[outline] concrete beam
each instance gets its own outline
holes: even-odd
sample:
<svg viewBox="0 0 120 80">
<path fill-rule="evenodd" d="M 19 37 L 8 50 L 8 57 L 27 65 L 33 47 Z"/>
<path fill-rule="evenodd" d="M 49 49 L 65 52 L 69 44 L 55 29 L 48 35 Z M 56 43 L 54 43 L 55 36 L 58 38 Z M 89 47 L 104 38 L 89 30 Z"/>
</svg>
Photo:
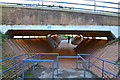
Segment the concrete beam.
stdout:
<svg viewBox="0 0 120 80">
<path fill-rule="evenodd" d="M 76 25 L 72 26 L 68 26 L 52 25 L 38 25 L 40 26 L 36 25 L 11 25 L 13 26 L 9 25 L 5 25 L 1 26 L 3 27 L 2 29 L 4 33 L 6 33 L 8 35 L 41 35 L 56 34 L 78 34 L 78 35 L 80 34 L 84 36 L 93 37 L 105 37 L 110 36 L 114 38 L 118 38 L 120 35 L 118 34 L 119 28 L 120 30 L 119 26 L 95 26 L 91 25 L 87 26 L 74 26 Z"/>
<path fill-rule="evenodd" d="M 38 7 L 16 6 L 2 6 L 2 18 L 3 16 L 2 23 L 4 25 L 103 25 L 116 26 L 120 25 L 118 24 L 118 20 L 120 17 L 117 15 L 118 16 L 110 15 L 107 13 L 104 14 L 104 13 L 89 12 L 85 12 L 73 10 L 66 9 L 52 8 L 44 8 Z"/>
</svg>

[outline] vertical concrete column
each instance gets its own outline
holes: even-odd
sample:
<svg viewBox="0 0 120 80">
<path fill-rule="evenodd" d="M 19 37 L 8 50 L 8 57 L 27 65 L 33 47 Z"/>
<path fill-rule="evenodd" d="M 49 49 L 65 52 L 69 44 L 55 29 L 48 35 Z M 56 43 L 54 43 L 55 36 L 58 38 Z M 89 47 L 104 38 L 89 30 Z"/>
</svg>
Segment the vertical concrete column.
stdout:
<svg viewBox="0 0 120 80">
<path fill-rule="evenodd" d="M 81 39 L 81 42 L 84 38 L 84 36 L 82 35 L 80 35 Z"/>
<path fill-rule="evenodd" d="M 50 42 L 55 49 L 58 45 L 58 43 L 51 38 L 51 34 L 47 35 L 47 37 Z"/>
</svg>

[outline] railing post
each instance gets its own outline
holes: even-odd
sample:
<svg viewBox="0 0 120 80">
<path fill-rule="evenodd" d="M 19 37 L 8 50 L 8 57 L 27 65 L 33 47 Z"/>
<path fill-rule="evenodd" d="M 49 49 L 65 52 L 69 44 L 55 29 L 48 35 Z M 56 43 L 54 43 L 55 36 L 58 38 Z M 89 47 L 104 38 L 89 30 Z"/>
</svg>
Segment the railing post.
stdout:
<svg viewBox="0 0 120 80">
<path fill-rule="evenodd" d="M 96 4 L 97 0 L 94 0 L 94 13 L 96 10 Z"/>
<path fill-rule="evenodd" d="M 84 80 L 86 80 L 86 61 L 84 61 Z"/>
<path fill-rule="evenodd" d="M 104 76 L 104 61 L 102 61 L 102 79 Z"/>
<path fill-rule="evenodd" d="M 41 55 L 39 53 L 39 61 L 41 59 Z"/>
<path fill-rule="evenodd" d="M 44 4 L 44 0 L 42 0 L 42 8 Z"/>
<path fill-rule="evenodd" d="M 22 77 L 24 80 L 24 60 L 22 60 Z"/>
<path fill-rule="evenodd" d="M 14 70 L 17 77 L 17 70 L 15 66 Z M 14 65 L 16 65 L 16 56 L 14 59 Z"/>
<path fill-rule="evenodd" d="M 89 61 L 88 64 L 88 70 L 90 67 L 90 56 L 89 54 L 88 61 Z"/>
<path fill-rule="evenodd" d="M 32 70 L 34 73 L 34 61 L 32 61 Z M 34 60 L 34 57 L 33 58 Z"/>
<path fill-rule="evenodd" d="M 52 63 L 52 80 L 54 80 L 54 60 Z"/>
<path fill-rule="evenodd" d="M 58 77 L 58 73 L 59 63 L 59 57 L 57 57 L 57 62 L 56 60 L 57 68 L 57 75 Z"/>
<path fill-rule="evenodd" d="M 78 69 L 78 56 L 76 59 L 76 69 Z"/>
<path fill-rule="evenodd" d="M 41 59 L 41 55 L 39 53 L 38 57 L 39 55 L 39 60 L 42 60 Z M 40 61 L 38 63 L 38 65 L 40 65 Z"/>
</svg>

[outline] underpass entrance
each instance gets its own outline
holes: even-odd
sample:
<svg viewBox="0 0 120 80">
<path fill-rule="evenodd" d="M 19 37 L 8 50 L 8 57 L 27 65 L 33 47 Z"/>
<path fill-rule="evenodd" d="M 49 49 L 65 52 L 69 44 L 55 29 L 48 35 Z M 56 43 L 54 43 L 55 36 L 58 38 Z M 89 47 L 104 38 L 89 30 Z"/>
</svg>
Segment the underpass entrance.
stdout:
<svg viewBox="0 0 120 80">
<path fill-rule="evenodd" d="M 19 51 L 20 49 L 19 53 L 20 52 L 22 51 L 22 55 L 24 53 L 30 53 L 32 52 L 37 53 L 41 52 L 54 53 L 59 53 L 59 55 L 64 57 L 67 56 L 75 56 L 78 54 L 76 53 L 85 54 L 90 54 L 94 53 L 94 51 L 98 50 L 101 46 L 105 44 L 107 41 L 106 39 L 98 38 L 99 36 L 98 37 L 84 36 L 83 35 L 82 39 L 80 35 L 72 35 L 71 37 L 70 34 L 60 34 L 54 35 L 56 34 L 51 34 L 51 36 L 45 35 L 30 35 L 33 33 L 30 33 L 27 38 L 26 35 L 21 35 L 24 37 L 20 38 L 10 38 L 8 43 L 13 43 L 8 45 L 10 45 L 16 47 L 16 53 L 18 49 Z M 83 78 L 84 76 L 84 70 L 78 69 L 76 69 L 76 59 L 61 59 L 60 62 L 61 69 L 58 69 L 60 72 L 59 77 L 57 76 L 58 72 L 54 77 L 62 78 L 60 77 L 66 78 Z M 49 70 L 45 72 L 47 69 L 49 64 L 47 63 L 41 65 L 37 65 L 35 71 L 38 71 L 38 70 L 43 68 L 43 71 L 40 71 L 41 72 L 39 76 L 39 78 L 41 78 L 49 76 L 48 78 L 50 78 L 50 75 L 52 75 L 50 71 L 50 69 L 48 69 Z M 43 56 L 42 59 L 48 60 L 52 60 L 55 59 L 55 56 Z M 89 72 L 86 71 L 86 73 L 90 75 L 91 74 L 91 76 L 87 76 L 89 78 L 95 77 L 96 76 L 92 76 L 93 75 Z M 35 74 L 31 77 L 38 77 L 37 74 Z M 69 43 L 68 41 L 68 36 L 70 36 L 70 41 Z M 68 35 L 67 37 L 61 36 L 59 35 Z M 57 72 L 57 69 L 56 69 L 54 71 L 54 73 Z M 87 58 L 83 56 L 81 56 L 84 58 Z M 81 64 L 80 66 L 83 68 L 83 67 Z M 24 34 L 27 32 L 23 33 Z M 14 35 L 15 36 L 18 34 Z M 54 67 L 56 68 L 57 68 L 58 67 Z M 27 70 L 30 71 L 32 70 Z M 36 32 L 35 34 L 37 34 Z M 54 64 L 56 65 L 56 63 Z M 65 76 L 64 74 L 65 72 Z M 74 75 L 75 73 L 76 75 Z M 77 77 L 75 76 L 77 75 Z M 29 31 L 28 32 L 29 34 Z M 72 74 L 69 74 L 70 73 Z M 68 74 L 70 75 L 67 75 Z"/>
</svg>

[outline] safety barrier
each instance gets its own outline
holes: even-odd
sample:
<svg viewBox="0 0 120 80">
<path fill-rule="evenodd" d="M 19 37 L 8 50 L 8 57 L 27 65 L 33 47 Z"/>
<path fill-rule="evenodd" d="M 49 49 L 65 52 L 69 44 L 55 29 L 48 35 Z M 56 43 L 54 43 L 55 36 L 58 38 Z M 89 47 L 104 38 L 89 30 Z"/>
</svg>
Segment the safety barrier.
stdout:
<svg viewBox="0 0 120 80">
<path fill-rule="evenodd" d="M 78 56 L 83 56 L 81 55 L 86 56 L 84 55 L 88 56 L 88 69 L 93 65 L 94 66 L 102 71 L 101 76 L 102 74 L 102 78 L 105 78 L 104 73 L 105 72 L 110 74 L 116 77 L 120 77 L 120 75 L 117 75 L 104 69 L 105 65 L 105 62 L 112 64 L 114 64 L 120 66 L 120 63 L 117 63 L 105 60 L 102 59 L 94 56 L 90 54 L 78 54 Z M 95 63 L 91 62 L 91 58 L 96 58 L 98 60 L 102 61 L 102 68 L 99 67 L 100 65 L 99 66 L 94 64 Z"/>
<path fill-rule="evenodd" d="M 30 62 L 32 62 L 32 70 L 34 73 L 34 64 L 35 66 L 34 62 L 52 62 L 52 80 L 54 80 L 54 62 L 56 61 L 52 60 L 41 60 L 41 58 L 38 56 L 43 55 L 57 55 L 56 62 L 57 71 L 57 75 L 58 75 L 59 63 L 59 59 L 62 58 L 75 58 L 76 60 L 76 67 L 78 70 L 78 64 L 79 62 L 83 62 L 84 64 L 84 80 L 86 80 L 86 71 L 89 70 L 90 67 L 93 66 L 94 66 L 102 71 L 101 75 L 102 73 L 102 78 L 106 78 L 104 76 L 104 72 L 105 72 L 117 77 L 120 77 L 120 75 L 117 75 L 104 69 L 105 62 L 112 64 L 119 65 L 120 65 L 120 63 L 111 62 L 106 60 L 101 59 L 90 54 L 77 54 L 77 56 L 59 56 L 59 53 L 28 53 L 26 54 L 20 55 L 4 59 L 0 60 L 0 61 L 4 61 L 10 59 L 14 59 L 14 66 L 11 67 L 0 72 L 0 74 L 9 70 L 13 68 L 15 68 L 15 72 L 16 70 L 16 67 L 19 65 L 23 66 L 22 67 L 22 78 L 24 78 L 24 72 L 25 68 L 24 67 L 24 63 L 25 61 Z M 91 57 L 94 58 L 98 59 L 98 60 L 102 61 L 102 68 L 101 68 L 93 63 L 92 61 L 91 63 Z M 32 55 L 31 56 L 26 58 L 22 60 L 22 63 L 18 63 L 17 65 L 16 60 L 16 58 L 21 56 L 28 55 L 29 54 L 34 54 Z M 88 60 L 86 60 L 81 56 L 88 56 Z M 39 57 L 38 59 L 34 59 L 35 56 Z M 86 64 L 88 63 L 88 68 Z M 17 72 L 14 73 L 18 74 L 17 73 Z M 81 59 L 83 60 L 78 60 Z M 30 59 L 31 58 L 33 59 Z"/>
<path fill-rule="evenodd" d="M 40 60 L 41 58 L 40 59 L 41 55 L 57 55 L 58 57 L 59 53 L 26 53 L 28 54 L 19 55 L 12 57 L 0 60 L 1 62 L 4 61 L 11 59 L 15 60 L 13 61 L 14 63 L 15 64 L 11 67 L 2 71 L 0 71 L 0 75 L 1 74 L 9 70 L 14 68 L 15 74 L 17 75 L 16 67 L 20 66 L 21 64 L 22 68 L 22 75 L 24 79 L 23 73 L 24 75 L 23 71 L 24 69 L 23 65 L 24 67 L 24 61 L 36 61 L 40 62 L 43 61 L 41 62 L 45 61 L 45 62 L 49 61 L 47 62 L 51 61 L 52 63 L 52 69 L 53 67 L 54 63 L 53 65 L 54 60 L 44 60 Z M 22 56 L 26 56 L 24 55 L 31 55 L 31 56 L 24 59 L 23 59 L 21 63 L 17 63 L 17 59 L 15 59 Z M 29 60 L 27 59 L 32 58 L 34 59 L 35 56 L 38 56 L 39 60 Z M 33 71 L 34 73 L 34 62 L 32 63 Z M 52 77 L 53 77 L 53 76 L 52 75 Z"/>
<path fill-rule="evenodd" d="M 23 59 L 22 62 L 22 77 L 24 80 L 24 62 L 27 61 L 32 61 L 33 63 L 32 62 L 33 68 L 33 73 L 34 71 L 34 61 L 39 62 L 52 62 L 52 80 L 54 80 L 54 60 L 39 60 L 35 59 L 37 60 L 33 59 L 34 60 L 27 59 Z M 32 57 L 34 57 L 33 55 Z"/>
<path fill-rule="evenodd" d="M 78 62 L 84 62 L 84 80 L 86 80 L 86 69 L 87 71 L 86 66 L 86 62 L 89 62 L 87 61 L 82 57 L 80 56 L 57 56 L 57 76 L 59 72 L 58 73 L 59 65 L 59 59 L 62 58 L 76 58 L 76 69 L 78 69 Z M 77 60 L 80 59 L 79 58 L 83 60 L 81 61 Z"/>
<path fill-rule="evenodd" d="M 28 54 L 22 54 L 24 55 L 19 55 L 12 57 L 0 60 L 1 61 L 10 60 L 8 59 L 13 59 L 14 61 L 14 66 L 11 67 L 7 69 L 0 72 L 0 74 L 9 70 L 18 66 L 19 65 L 21 65 L 21 63 L 17 64 L 16 62 L 16 58 L 19 57 L 27 55 Z"/>
<path fill-rule="evenodd" d="M 78 3 L 64 2 L 54 1 L 44 0 L 39 1 L 42 2 L 38 4 L 40 5 L 34 4 L 29 4 L 23 3 L 25 4 L 21 3 L 12 3 L 0 2 L 0 4 L 11 4 L 26 5 L 35 5 L 44 7 L 48 6 L 46 7 L 54 7 L 67 8 L 71 9 L 84 10 L 88 10 L 86 11 L 90 10 L 88 11 L 98 12 L 102 12 L 115 13 L 119 13 L 118 10 L 119 12 L 120 8 L 117 6 L 120 5 L 120 3 L 114 2 L 101 1 L 97 0 L 92 1 L 90 0 L 86 0 L 89 1 L 93 2 L 90 4 Z M 87 6 L 83 8 L 81 7 L 66 7 L 62 6 L 63 3 L 64 4 L 68 5 L 66 4 L 71 5 L 82 6 L 80 5 L 85 6 Z M 53 4 L 59 4 L 57 3 L 61 4 L 61 5 L 54 6 L 56 5 Z M 113 7 L 107 5 L 109 5 L 116 5 Z M 93 7 L 89 9 L 86 9 L 90 7 Z M 48 3 L 52 4 L 50 5 L 48 5 Z M 103 9 L 98 9 L 101 8 Z M 45 5 L 46 3 L 47 5 Z M 104 6 L 105 5 L 107 6 Z M 104 10 L 105 9 L 107 10 Z M 111 10 L 108 10 L 109 9 Z"/>
<path fill-rule="evenodd" d="M 31 61 L 32 63 L 32 69 L 34 73 L 34 62 L 52 62 L 52 80 L 54 80 L 54 60 L 41 60 L 40 58 L 38 59 L 34 59 L 35 56 L 40 55 L 60 55 L 57 53 L 35 53 L 37 54 L 30 57 L 26 58 L 22 60 L 22 78 L 24 78 L 24 62 L 27 61 Z M 30 59 L 31 58 L 33 59 Z"/>
<path fill-rule="evenodd" d="M 112 2 L 100 1 L 94 0 L 93 3 L 95 4 L 89 4 L 75 3 L 66 2 L 52 1 L 44 1 L 42 2 L 42 6 L 47 6 L 43 4 L 45 3 L 43 2 L 48 2 L 57 3 L 70 4 L 77 5 L 81 5 L 89 7 L 90 6 L 91 8 L 91 6 L 95 8 L 91 9 L 82 8 L 70 7 L 65 7 L 68 8 L 77 9 L 86 10 L 97 11 L 104 12 L 117 13 L 117 12 L 110 11 L 98 10 L 96 9 L 99 7 L 103 8 L 116 9 L 120 9 L 120 8 L 115 7 L 103 6 L 97 5 L 97 2 L 101 3 L 102 5 L 102 3 L 113 4 L 119 5 L 119 3 Z M 60 7 L 58 6 L 53 6 L 56 7 Z M 89 1 L 91 0 L 86 0 Z"/>
</svg>

